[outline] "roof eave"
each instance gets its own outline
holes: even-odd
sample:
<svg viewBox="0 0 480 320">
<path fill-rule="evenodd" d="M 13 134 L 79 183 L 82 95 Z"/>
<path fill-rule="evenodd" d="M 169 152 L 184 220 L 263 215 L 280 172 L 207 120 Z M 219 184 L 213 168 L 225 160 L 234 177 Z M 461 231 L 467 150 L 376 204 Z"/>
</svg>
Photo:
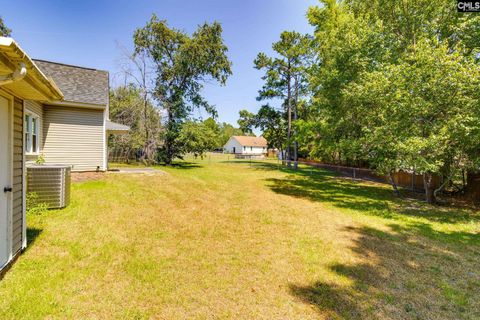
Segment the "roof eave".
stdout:
<svg viewBox="0 0 480 320">
<path fill-rule="evenodd" d="M 0 61 L 12 70 L 12 71 L 16 69 L 19 62 L 23 62 L 27 69 L 27 73 L 24 79 L 19 81 L 24 81 L 32 87 L 48 101 L 63 100 L 63 94 L 54 81 L 46 76 L 19 45 L 11 38 L 4 37 L 0 37 Z M 20 98 L 28 99 L 28 95 Z M 4 86 L 8 89 L 8 85 Z"/>
</svg>

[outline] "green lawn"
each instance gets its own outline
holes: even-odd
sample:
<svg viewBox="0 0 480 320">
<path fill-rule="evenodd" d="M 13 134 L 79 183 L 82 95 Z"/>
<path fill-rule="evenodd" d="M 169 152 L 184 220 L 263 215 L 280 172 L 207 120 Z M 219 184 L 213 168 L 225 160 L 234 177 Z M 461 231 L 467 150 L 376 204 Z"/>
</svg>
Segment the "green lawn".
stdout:
<svg viewBox="0 0 480 320">
<path fill-rule="evenodd" d="M 218 156 L 172 168 L 159 168 L 167 174 L 151 175 L 108 174 L 100 180 L 73 184 L 72 202 L 69 208 L 28 217 L 29 248 L 0 282 L 0 319 L 72 318 L 121 319 L 341 319 L 480 319 L 480 215 L 476 212 L 443 207 L 430 207 L 417 201 L 395 199 L 388 186 L 339 178 L 326 171 L 303 168 L 296 173 L 278 167 L 275 161 L 259 162 L 233 161 Z"/>
</svg>

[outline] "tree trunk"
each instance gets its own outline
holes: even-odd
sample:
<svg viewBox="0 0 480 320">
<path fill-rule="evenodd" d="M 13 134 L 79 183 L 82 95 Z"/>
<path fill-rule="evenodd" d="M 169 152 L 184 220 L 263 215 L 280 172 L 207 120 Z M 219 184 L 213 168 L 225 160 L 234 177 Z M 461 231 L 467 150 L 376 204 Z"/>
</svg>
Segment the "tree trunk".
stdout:
<svg viewBox="0 0 480 320">
<path fill-rule="evenodd" d="M 292 116 L 291 95 L 291 84 L 290 65 L 290 61 L 288 62 L 287 87 L 287 106 L 288 120 L 287 141 L 287 163 L 290 168 L 291 166 L 291 130 Z"/>
<path fill-rule="evenodd" d="M 298 116 L 298 80 L 295 76 L 295 90 L 294 107 L 293 105 L 294 111 L 294 123 L 296 123 Z M 298 144 L 296 130 L 294 132 L 294 169 L 297 170 L 298 168 Z"/>
<path fill-rule="evenodd" d="M 165 158 L 164 160 L 166 165 L 168 165 L 172 164 L 173 160 L 173 153 L 174 141 L 172 133 L 174 129 L 175 131 L 174 124 L 174 119 L 171 110 L 168 110 L 167 115 L 168 118 L 167 123 L 167 130 L 164 142 L 165 150 Z"/>
<path fill-rule="evenodd" d="M 393 189 L 396 196 L 400 196 L 400 194 L 396 183 L 394 179 L 393 173 L 392 169 L 389 173 L 389 177 L 390 181 L 391 184 Z"/>
<path fill-rule="evenodd" d="M 147 122 L 148 124 L 148 105 L 147 94 L 145 90 L 143 98 L 144 106 L 143 104 L 144 110 L 144 121 L 145 137 L 144 152 L 144 156 L 147 163 L 149 163 L 151 159 L 150 153 L 151 153 L 149 149 L 150 147 L 150 140 L 148 127 Z"/>
<path fill-rule="evenodd" d="M 435 189 L 433 187 L 433 183 L 432 174 L 430 173 L 424 173 L 423 175 L 424 187 L 425 191 L 425 195 L 427 203 L 431 204 L 435 204 L 436 202 L 436 198 L 434 193 Z"/>
</svg>

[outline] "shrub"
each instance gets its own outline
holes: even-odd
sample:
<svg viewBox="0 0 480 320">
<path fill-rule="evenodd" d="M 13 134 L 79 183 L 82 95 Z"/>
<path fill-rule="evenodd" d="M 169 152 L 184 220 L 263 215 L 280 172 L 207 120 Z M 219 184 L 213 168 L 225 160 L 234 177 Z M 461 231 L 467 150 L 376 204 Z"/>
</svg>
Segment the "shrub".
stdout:
<svg viewBox="0 0 480 320">
<path fill-rule="evenodd" d="M 26 208 L 27 214 L 32 215 L 40 215 L 44 213 L 48 210 L 48 204 L 39 202 L 38 198 L 38 194 L 34 192 L 32 192 L 27 194 L 26 199 Z"/>
</svg>

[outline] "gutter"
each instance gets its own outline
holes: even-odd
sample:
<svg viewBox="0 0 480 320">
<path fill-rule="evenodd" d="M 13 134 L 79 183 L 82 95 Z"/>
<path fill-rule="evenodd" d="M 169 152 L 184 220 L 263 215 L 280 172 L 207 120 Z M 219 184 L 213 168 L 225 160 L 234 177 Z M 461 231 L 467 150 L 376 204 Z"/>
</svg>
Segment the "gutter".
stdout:
<svg viewBox="0 0 480 320">
<path fill-rule="evenodd" d="M 18 81 L 22 79 L 26 76 L 27 72 L 27 67 L 26 69 L 25 63 L 21 62 L 17 68 L 14 72 L 8 75 L 2 76 L 0 76 L 0 86 L 12 83 L 13 82 Z"/>
<path fill-rule="evenodd" d="M 11 66 L 16 61 L 20 60 L 28 71 L 28 76 L 24 75 L 26 81 L 33 81 L 36 89 L 50 101 L 63 100 L 63 94 L 52 79 L 48 78 L 37 66 L 25 52 L 12 38 L 4 37 L 0 37 L 0 58 L 7 60 Z M 12 76 L 18 71 L 14 71 L 11 75 L 7 75 L 7 77 Z M 18 77 L 15 81 L 20 80 Z M 10 80 L 7 84 L 12 82 Z M 11 68 L 13 71 L 14 66 Z M 2 85 L 5 84 L 0 82 Z"/>
</svg>

